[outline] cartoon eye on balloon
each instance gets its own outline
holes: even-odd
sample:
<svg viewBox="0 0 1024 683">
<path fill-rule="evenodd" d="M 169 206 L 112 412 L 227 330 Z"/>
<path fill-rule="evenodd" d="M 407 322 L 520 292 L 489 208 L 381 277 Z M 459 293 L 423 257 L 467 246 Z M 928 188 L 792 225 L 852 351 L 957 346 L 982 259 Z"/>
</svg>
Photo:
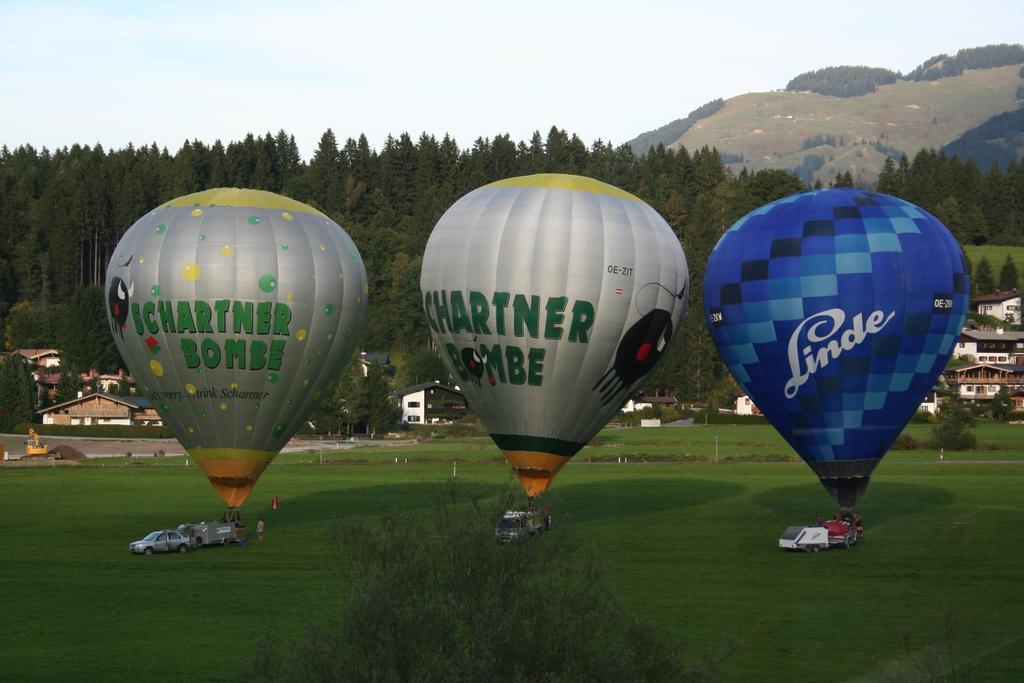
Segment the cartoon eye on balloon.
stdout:
<svg viewBox="0 0 1024 683">
<path fill-rule="evenodd" d="M 119 352 L 163 419 L 231 510 L 241 506 L 260 476 L 315 405 L 321 388 L 338 374 L 350 356 L 366 320 L 366 276 L 359 252 L 342 228 L 314 208 L 276 194 L 254 190 L 220 188 L 189 195 L 168 202 L 144 215 L 125 233 L 108 268 L 106 284 L 108 316 Z"/>
<path fill-rule="evenodd" d="M 636 389 L 664 356 L 687 306 L 688 273 L 682 248 L 672 230 L 652 208 L 629 193 L 592 179 L 562 174 L 541 174 L 503 180 L 474 190 L 450 207 L 433 229 L 424 255 L 421 282 L 424 308 L 433 337 L 452 376 L 458 379 L 468 401 L 508 460 L 530 498 L 544 492 L 563 465 L 606 424 L 629 392 Z"/>
<path fill-rule="evenodd" d="M 908 202 L 882 194 L 851 189 L 832 189 L 793 195 L 761 207 L 739 220 L 724 234 L 709 258 L 703 289 L 705 313 L 711 334 L 725 364 L 759 409 L 815 473 L 841 508 L 850 509 L 867 489 L 870 476 L 945 367 L 967 313 L 969 282 L 961 249 L 949 231 L 934 217 Z"/>
<path fill-rule="evenodd" d="M 673 331 L 671 311 L 657 307 L 659 295 L 668 289 L 659 283 L 646 283 L 641 287 L 636 298 L 636 308 L 641 317 L 623 335 L 616 350 L 612 366 L 593 386 L 601 395 L 602 403 L 609 404 L 616 398 L 622 398 L 625 388 L 635 386 L 639 380 L 651 372 L 660 360 L 672 339 Z M 671 295 L 677 300 L 686 301 L 688 282 L 679 293 Z"/>
</svg>

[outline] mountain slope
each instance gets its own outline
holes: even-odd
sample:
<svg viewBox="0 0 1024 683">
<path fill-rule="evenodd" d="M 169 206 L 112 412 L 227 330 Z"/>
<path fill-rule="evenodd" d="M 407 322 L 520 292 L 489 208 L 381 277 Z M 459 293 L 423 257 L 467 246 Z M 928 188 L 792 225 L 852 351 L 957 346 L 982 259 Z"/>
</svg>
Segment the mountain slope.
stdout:
<svg viewBox="0 0 1024 683">
<path fill-rule="evenodd" d="M 697 149 L 706 145 L 745 160 L 732 166 L 757 170 L 765 168 L 804 169 L 804 179 L 815 178 L 827 183 L 835 174 L 849 170 L 859 182 L 873 182 L 886 156 L 904 153 L 911 157 L 921 148 L 939 148 L 995 116 L 1018 108 L 1017 91 L 1022 82 L 1019 64 L 964 72 L 963 75 L 928 81 L 901 81 L 879 86 L 876 92 L 861 96 L 842 98 L 803 92 L 750 93 L 726 100 L 724 108 L 694 124 L 670 146 Z M 817 135 L 835 144 L 814 144 Z"/>
<path fill-rule="evenodd" d="M 948 156 L 957 156 L 963 159 L 973 158 L 981 170 L 987 170 L 995 162 L 1004 170 L 1011 161 L 1020 161 L 1024 155 L 1024 108 L 995 116 L 981 125 L 966 132 L 960 137 L 944 146 L 941 151 Z"/>
</svg>

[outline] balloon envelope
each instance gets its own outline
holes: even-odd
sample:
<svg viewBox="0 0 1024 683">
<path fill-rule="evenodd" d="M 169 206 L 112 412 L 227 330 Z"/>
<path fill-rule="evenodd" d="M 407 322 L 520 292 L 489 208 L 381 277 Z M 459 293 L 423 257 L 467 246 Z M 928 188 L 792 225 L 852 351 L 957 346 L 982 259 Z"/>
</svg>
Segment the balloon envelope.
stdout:
<svg viewBox="0 0 1024 683">
<path fill-rule="evenodd" d="M 512 465 L 530 497 L 546 490 L 554 474 L 598 432 L 662 359 L 687 307 L 688 272 L 682 248 L 669 226 L 651 207 L 629 193 L 589 178 L 557 174 L 543 174 L 503 180 L 480 188 L 459 199 L 439 220 L 425 249 L 421 279 L 424 310 L 442 358 L 492 437 Z"/>
<path fill-rule="evenodd" d="M 832 189 L 793 195 L 763 206 L 737 221 L 722 237 L 709 259 L 703 291 L 706 320 L 725 364 L 756 405 L 815 472 L 840 505 L 850 507 L 864 492 L 870 475 L 944 369 L 960 333 L 968 307 L 968 274 L 959 244 L 939 221 L 911 203 L 882 194 L 850 189 Z"/>
<path fill-rule="evenodd" d="M 163 204 L 138 220 L 123 236 L 108 267 L 106 282 L 108 313 L 114 340 L 125 362 L 162 417 L 230 507 L 240 506 L 265 468 L 314 407 L 321 387 L 337 375 L 353 350 L 366 316 L 366 275 L 357 249 L 341 227 L 312 207 L 266 191 L 221 188 L 188 195 Z"/>
</svg>

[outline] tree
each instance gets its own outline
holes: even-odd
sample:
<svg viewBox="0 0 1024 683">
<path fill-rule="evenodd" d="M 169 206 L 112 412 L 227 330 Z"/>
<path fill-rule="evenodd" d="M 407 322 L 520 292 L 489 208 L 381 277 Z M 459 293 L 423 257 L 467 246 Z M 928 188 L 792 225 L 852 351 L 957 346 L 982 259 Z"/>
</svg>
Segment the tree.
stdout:
<svg viewBox="0 0 1024 683">
<path fill-rule="evenodd" d="M 982 256 L 976 266 L 973 275 L 974 295 L 980 295 L 992 293 L 995 289 L 995 284 L 992 269 L 990 264 L 986 257 Z"/>
<path fill-rule="evenodd" d="M 508 491 L 493 505 L 484 505 L 482 492 L 467 495 L 454 485 L 436 493 L 433 505 L 425 510 L 386 513 L 380 521 L 357 518 L 334 526 L 330 535 L 338 573 L 326 579 L 343 583 L 324 594 L 345 596 L 336 604 L 325 602 L 324 616 L 309 619 L 304 633 L 295 639 L 278 630 L 268 631 L 257 649 L 259 654 L 244 679 L 257 681 L 353 680 L 368 681 L 633 681 L 717 681 L 717 667 L 730 652 L 694 657 L 670 630 L 630 614 L 618 598 L 609 573 L 590 544 L 567 522 L 552 528 L 551 537 L 507 546 L 494 543 L 494 519 L 517 502 Z"/>
<path fill-rule="evenodd" d="M 0 362 L 0 431 L 11 432 L 17 424 L 32 421 L 35 404 L 36 388 L 28 362 L 19 354 L 14 353 Z"/>
<path fill-rule="evenodd" d="M 363 394 L 365 403 L 366 421 L 371 435 L 388 430 L 396 424 L 401 416 L 401 411 L 397 404 L 390 398 L 390 390 L 384 368 L 375 364 L 370 364 L 364 383 Z"/>
<path fill-rule="evenodd" d="M 92 285 L 79 288 L 74 294 L 59 325 L 59 343 L 65 362 L 71 370 L 84 372 L 93 368 L 103 373 L 116 371 L 120 365 L 120 359 L 111 337 L 111 329 L 107 319 L 105 302 L 102 288 Z"/>
<path fill-rule="evenodd" d="M 1020 281 L 1018 270 L 1010 254 L 1008 253 L 1005 261 L 1000 271 L 998 286 L 999 291 L 1008 291 L 1018 288 Z"/>
<path fill-rule="evenodd" d="M 976 422 L 970 407 L 961 399 L 955 395 L 944 396 L 938 414 L 939 422 L 933 429 L 933 436 L 936 446 L 953 450 L 970 450 L 976 446 L 976 436 L 971 430 Z"/>
<path fill-rule="evenodd" d="M 446 382 L 450 380 L 448 372 L 437 353 L 427 348 L 418 348 L 408 352 L 399 367 L 396 382 L 398 387 L 404 387 L 426 382 L 435 381 Z"/>
<path fill-rule="evenodd" d="M 11 350 L 25 348 L 45 348 L 54 342 L 51 333 L 48 307 L 42 302 L 31 302 L 24 300 L 17 303 L 11 307 L 5 320 L 4 339 L 7 348 Z"/>
<path fill-rule="evenodd" d="M 1002 422 L 1008 422 L 1013 409 L 1013 404 L 1007 387 L 1003 385 L 992 399 L 990 407 L 992 418 L 997 421 Z"/>
<path fill-rule="evenodd" d="M 77 374 L 68 370 L 66 367 L 62 366 L 60 370 L 60 378 L 56 387 L 56 395 L 55 402 L 59 404 L 73 399 L 78 397 L 78 394 L 81 389 L 81 383 Z"/>
</svg>

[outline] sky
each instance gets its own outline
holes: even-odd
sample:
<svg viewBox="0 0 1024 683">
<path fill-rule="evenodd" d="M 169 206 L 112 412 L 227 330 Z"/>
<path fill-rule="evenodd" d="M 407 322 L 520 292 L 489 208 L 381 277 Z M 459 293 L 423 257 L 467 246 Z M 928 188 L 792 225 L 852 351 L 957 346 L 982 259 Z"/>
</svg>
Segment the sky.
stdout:
<svg viewBox="0 0 1024 683">
<path fill-rule="evenodd" d="M 1024 42 L 1024 1 L 979 1 L 972 3 L 864 1 L 857 3 L 764 1 L 707 2 L 485 1 L 248 2 L 47 2 L 0 0 L 0 144 L 13 148 L 25 144 L 52 149 L 77 143 L 117 148 L 154 142 L 174 153 L 186 139 L 230 141 L 283 129 L 293 135 L 307 160 L 329 127 L 340 140 L 364 134 L 377 149 L 389 135 L 450 134 L 463 147 L 478 138 L 507 133 L 518 141 L 556 125 L 590 143 L 599 138 L 617 144 L 683 116 L 711 99 L 782 88 L 797 74 L 826 66 L 852 64 L 884 67 L 907 72 L 931 56 L 988 44 Z"/>
</svg>

